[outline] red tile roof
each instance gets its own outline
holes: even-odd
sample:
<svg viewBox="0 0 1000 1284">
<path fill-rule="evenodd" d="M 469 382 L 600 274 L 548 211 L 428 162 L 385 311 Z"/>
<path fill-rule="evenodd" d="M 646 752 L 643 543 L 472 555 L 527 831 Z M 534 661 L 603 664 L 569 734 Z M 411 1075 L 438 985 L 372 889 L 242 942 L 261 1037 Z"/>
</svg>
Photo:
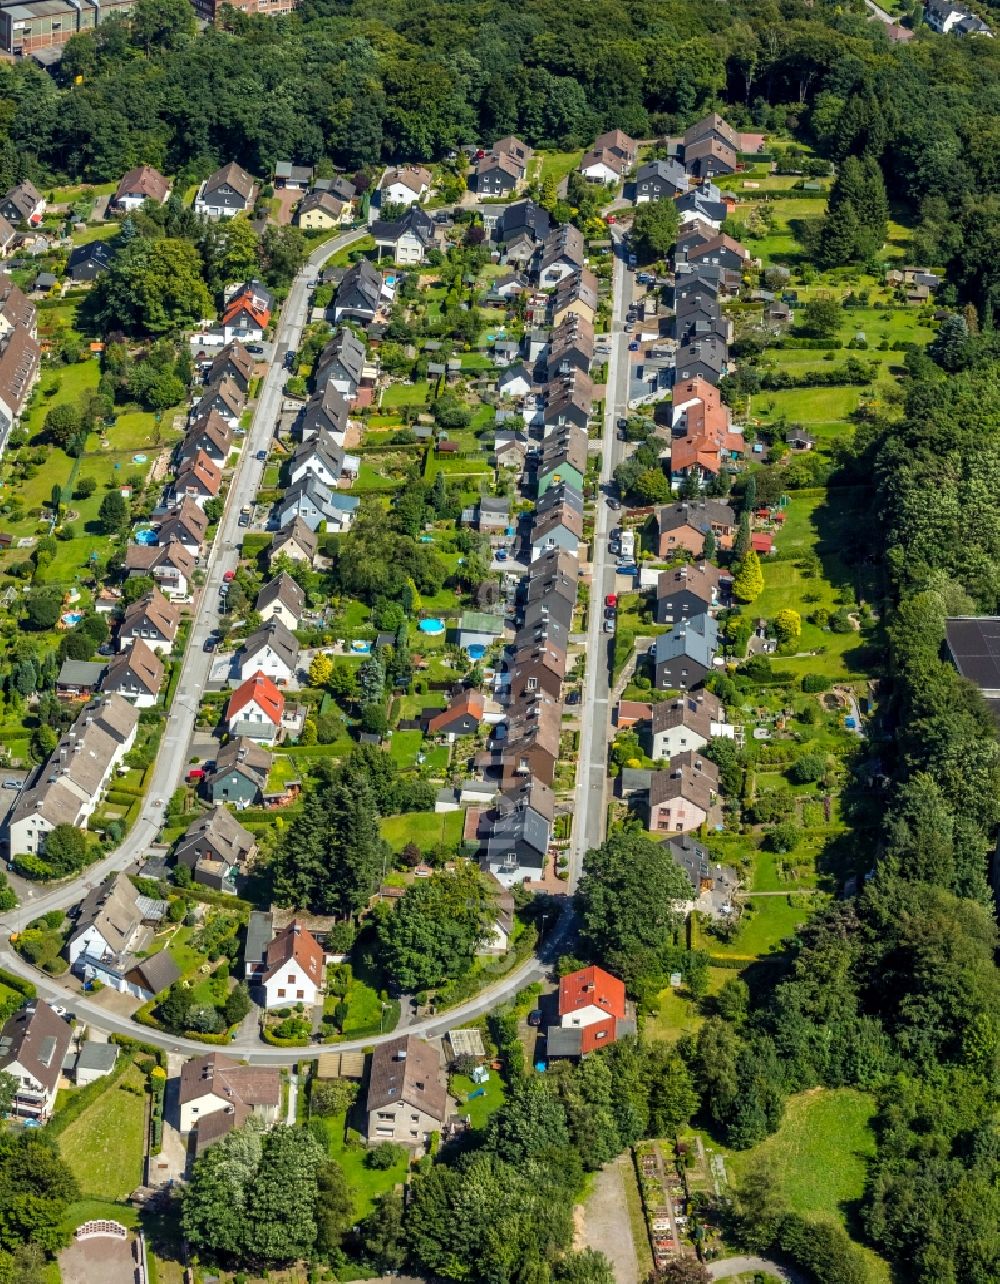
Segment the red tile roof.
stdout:
<svg viewBox="0 0 1000 1284">
<path fill-rule="evenodd" d="M 252 702 L 256 702 L 268 718 L 278 727 L 281 722 L 284 705 L 284 697 L 273 681 L 264 674 L 259 671 L 244 682 L 233 692 L 227 707 L 226 719 L 230 721 Z"/>
<path fill-rule="evenodd" d="M 287 927 L 277 934 L 267 947 L 265 979 L 270 978 L 280 968 L 292 960 L 299 964 L 315 985 L 319 986 L 323 983 L 325 955 L 323 951 L 311 933 L 294 919 Z"/>
<path fill-rule="evenodd" d="M 617 1020 L 624 1019 L 626 1014 L 625 988 L 622 981 L 595 965 L 569 974 L 561 979 L 559 993 L 559 1017 L 593 1006 L 599 1007 Z"/>
</svg>

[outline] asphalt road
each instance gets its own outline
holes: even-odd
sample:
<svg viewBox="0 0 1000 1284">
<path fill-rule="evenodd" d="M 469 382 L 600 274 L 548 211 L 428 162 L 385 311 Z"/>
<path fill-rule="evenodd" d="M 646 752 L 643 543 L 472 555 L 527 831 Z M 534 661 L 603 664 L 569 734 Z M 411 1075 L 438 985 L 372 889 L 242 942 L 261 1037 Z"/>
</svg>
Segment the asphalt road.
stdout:
<svg viewBox="0 0 1000 1284">
<path fill-rule="evenodd" d="M 585 852 L 603 842 L 606 827 L 607 749 L 610 720 L 609 695 L 612 636 L 602 631 L 605 595 L 616 591 L 616 564 L 608 549 L 608 531 L 617 525 L 618 514 L 608 509 L 607 500 L 615 467 L 624 456 L 624 444 L 617 441 L 616 418 L 626 415 L 629 365 L 628 336 L 623 329 L 624 318 L 631 301 L 634 277 L 622 257 L 621 231 L 611 229 L 616 251 L 612 283 L 611 347 L 609 360 L 599 493 L 596 501 L 591 566 L 590 605 L 586 651 L 587 661 L 581 715 L 580 768 L 578 772 L 573 843 L 571 847 L 569 887 L 573 891 L 579 878 Z"/>
<path fill-rule="evenodd" d="M 309 305 L 309 283 L 329 256 L 367 234 L 364 227 L 322 243 L 293 282 L 279 322 L 270 365 L 261 387 L 252 423 L 247 433 L 229 485 L 225 511 L 205 567 L 206 581 L 197 604 L 176 695 L 169 712 L 143 810 L 122 844 L 76 879 L 47 890 L 27 886 L 21 907 L 0 919 L 4 932 L 0 953 L 7 961 L 13 953 L 6 936 L 51 909 L 65 909 L 79 901 L 89 890 L 108 875 L 134 865 L 154 840 L 161 828 L 165 806 L 183 778 L 197 712 L 214 656 L 204 650 L 204 643 L 219 621 L 219 591 L 226 571 L 237 568 L 242 537 L 238 523 L 240 509 L 252 501 L 260 485 L 265 463 L 256 459 L 257 451 L 268 449 L 279 413 L 285 377 L 283 366 L 285 353 L 299 344 Z"/>
</svg>

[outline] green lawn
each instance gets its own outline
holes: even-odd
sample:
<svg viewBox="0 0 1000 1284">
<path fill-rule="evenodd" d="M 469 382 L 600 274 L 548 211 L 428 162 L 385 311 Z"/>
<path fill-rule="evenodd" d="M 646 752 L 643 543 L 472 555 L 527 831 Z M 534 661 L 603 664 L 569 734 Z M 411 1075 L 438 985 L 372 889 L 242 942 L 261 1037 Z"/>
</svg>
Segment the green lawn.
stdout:
<svg viewBox="0 0 1000 1284">
<path fill-rule="evenodd" d="M 643 1040 L 657 1040 L 673 1042 L 683 1034 L 694 1034 L 706 1019 L 701 1003 L 692 997 L 686 988 L 675 989 L 668 986 L 657 994 L 655 1009 L 646 1015 L 642 1027 Z M 709 967 L 708 995 L 716 995 L 724 984 L 736 974 L 728 969 Z"/>
<path fill-rule="evenodd" d="M 541 159 L 540 170 L 540 176 L 542 183 L 551 177 L 557 184 L 579 165 L 584 153 L 582 149 L 570 152 L 547 151 L 536 153 L 536 160 L 539 155 Z"/>
<path fill-rule="evenodd" d="M 505 1097 L 504 1086 L 499 1074 L 495 1071 L 490 1071 L 490 1078 L 485 1084 L 477 1085 L 468 1077 L 456 1074 L 450 1077 L 449 1090 L 459 1103 L 459 1114 L 469 1116 L 472 1128 L 478 1130 L 483 1129 L 491 1117 L 503 1104 Z M 481 1094 L 469 1100 L 472 1093 Z"/>
<path fill-rule="evenodd" d="M 397 730 L 393 732 L 390 744 L 390 756 L 397 766 L 404 769 L 414 766 L 423 740 L 423 733 L 418 730 Z"/>
<path fill-rule="evenodd" d="M 464 812 L 460 811 L 439 813 L 411 813 L 383 818 L 380 823 L 381 832 L 394 851 L 400 851 L 409 842 L 415 842 L 422 850 L 436 846 L 453 847 L 461 841 L 464 821 Z"/>
<path fill-rule="evenodd" d="M 392 384 L 383 391 L 380 405 L 385 408 L 394 408 L 409 405 L 422 405 L 426 403 L 429 395 L 429 382 L 425 380 L 412 383 L 400 383 Z"/>
<path fill-rule="evenodd" d="M 781 1126 L 776 1133 L 751 1150 L 727 1154 L 726 1165 L 731 1181 L 738 1184 L 744 1174 L 764 1163 L 774 1172 L 778 1194 L 791 1211 L 819 1220 L 851 1225 L 864 1190 L 868 1161 L 876 1151 L 871 1122 L 876 1106 L 873 1096 L 853 1089 L 816 1089 L 798 1095 L 788 1100 Z M 889 1280 L 887 1264 L 869 1250 L 865 1250 L 872 1284 Z"/>
<path fill-rule="evenodd" d="M 399 1004 L 389 1005 L 384 1009 L 377 990 L 352 973 L 347 983 L 347 993 L 342 997 L 329 992 L 324 999 L 324 1013 L 332 1015 L 337 1005 L 342 1001 L 348 1004 L 348 1015 L 344 1021 L 341 1037 L 345 1038 L 369 1036 L 373 1031 L 391 1030 L 398 1019 Z"/>
<path fill-rule="evenodd" d="M 131 1066 L 116 1084 L 100 1095 L 94 1103 L 58 1137 L 58 1145 L 63 1158 L 74 1174 L 84 1195 L 109 1200 L 123 1199 L 142 1182 L 145 1133 L 145 1078 L 137 1067 Z"/>
<path fill-rule="evenodd" d="M 346 1135 L 345 1116 L 341 1114 L 321 1121 L 327 1133 L 329 1154 L 341 1167 L 354 1198 L 354 1216 L 359 1220 L 371 1212 L 376 1198 L 406 1180 L 408 1168 L 408 1157 L 402 1159 L 387 1170 L 378 1170 L 368 1167 L 365 1162 L 366 1148 L 359 1140 L 348 1141 Z"/>
<path fill-rule="evenodd" d="M 777 949 L 784 940 L 793 935 L 809 915 L 806 906 L 789 904 L 786 897 L 778 896 L 755 899 L 748 904 L 741 927 L 731 942 L 723 943 L 711 937 L 702 936 L 698 943 L 716 957 L 751 960 L 767 954 Z"/>
</svg>

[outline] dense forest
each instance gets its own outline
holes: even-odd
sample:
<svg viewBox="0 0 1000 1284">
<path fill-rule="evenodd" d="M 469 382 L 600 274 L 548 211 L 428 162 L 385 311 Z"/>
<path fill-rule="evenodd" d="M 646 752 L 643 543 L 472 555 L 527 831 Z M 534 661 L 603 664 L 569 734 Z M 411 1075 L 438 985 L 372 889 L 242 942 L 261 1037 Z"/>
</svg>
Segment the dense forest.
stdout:
<svg viewBox="0 0 1000 1284">
<path fill-rule="evenodd" d="M 879 1095 L 878 1147 L 861 1216 L 869 1241 L 920 1284 L 987 1284 L 1000 1278 L 1000 981 L 994 896 L 986 878 L 1000 820 L 1000 746 L 987 708 L 942 657 L 947 614 L 1000 610 L 1000 343 L 992 326 L 1000 297 L 1000 41 L 918 37 L 895 46 L 859 3 L 687 0 L 568 5 L 547 0 L 308 0 L 288 19 L 229 17 L 222 28 L 196 34 L 188 0 L 139 0 L 134 20 L 70 40 L 55 79 L 28 62 L 0 65 L 0 187 L 26 174 L 44 186 L 61 179 L 109 181 L 143 160 L 178 176 L 178 189 L 230 158 L 263 176 L 279 158 L 359 170 L 390 160 L 439 160 L 459 146 L 517 132 L 534 145 L 580 146 L 611 125 L 646 139 L 679 129 L 716 104 L 737 124 L 790 132 L 849 175 L 883 176 L 889 200 L 916 224 L 914 256 L 949 271 L 949 299 L 959 306 L 928 351 L 907 353 L 903 407 L 866 419 L 831 480 L 831 505 L 840 481 L 871 485 L 874 513 L 862 555 L 883 567 L 884 674 L 870 760 L 859 766 L 844 871 L 854 893 L 812 918 L 786 953 L 730 987 L 717 1013 L 671 1057 L 625 1050 L 581 1075 L 554 1079 L 550 1097 L 521 1082 L 482 1149 L 416 1182 L 410 1231 L 411 1257 L 424 1269 L 461 1280 L 477 1260 L 481 1279 L 527 1279 L 544 1246 L 569 1241 L 557 1207 L 596 1155 L 687 1118 L 696 1100 L 723 1142 L 750 1147 L 778 1125 L 786 1096 L 815 1085 L 862 1087 Z M 656 880 L 614 879 L 617 908 L 607 905 L 617 851 L 612 844 L 589 864 L 581 912 L 602 908 L 581 943 L 638 984 L 644 972 L 678 964 L 666 931 L 649 934 Z M 748 1187 L 735 1213 L 742 1242 L 814 1262 L 795 1240 L 799 1228 Z M 337 572 L 355 590 L 388 591 L 364 577 L 376 563 L 361 524 Z M 317 888 L 334 840 L 308 812 L 296 836 L 315 856 Z M 535 1235 L 523 1274 L 507 1259 L 522 1248 L 523 1226 Z M 601 1144 L 583 1130 L 606 1101 Z M 399 1267 L 397 1243 L 373 1256 L 387 1269 Z M 498 1216 L 515 1200 L 522 1231 Z M 852 1279 L 843 1259 L 821 1279 Z M 343 799 L 344 780 L 330 780 L 327 802 Z M 289 883 L 287 897 L 319 895 Z M 630 869 L 654 858 L 629 852 Z M 344 833 L 357 821 L 342 807 Z"/>
</svg>

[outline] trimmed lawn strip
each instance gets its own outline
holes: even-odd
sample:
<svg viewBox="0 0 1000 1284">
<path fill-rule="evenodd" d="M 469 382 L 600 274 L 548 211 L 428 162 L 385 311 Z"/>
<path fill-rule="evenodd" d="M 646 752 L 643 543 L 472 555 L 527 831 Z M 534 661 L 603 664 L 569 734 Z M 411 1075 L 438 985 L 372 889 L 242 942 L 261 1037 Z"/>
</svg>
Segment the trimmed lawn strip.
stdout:
<svg viewBox="0 0 1000 1284">
<path fill-rule="evenodd" d="M 142 1183 L 145 1134 L 145 1077 L 137 1067 L 132 1065 L 115 1085 L 102 1095 L 58 1137 L 58 1144 L 62 1156 L 75 1175 L 83 1193 L 98 1198 L 123 1199 Z"/>
</svg>

